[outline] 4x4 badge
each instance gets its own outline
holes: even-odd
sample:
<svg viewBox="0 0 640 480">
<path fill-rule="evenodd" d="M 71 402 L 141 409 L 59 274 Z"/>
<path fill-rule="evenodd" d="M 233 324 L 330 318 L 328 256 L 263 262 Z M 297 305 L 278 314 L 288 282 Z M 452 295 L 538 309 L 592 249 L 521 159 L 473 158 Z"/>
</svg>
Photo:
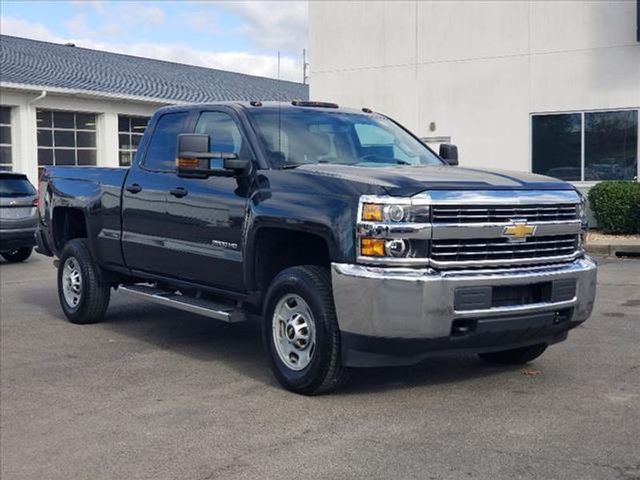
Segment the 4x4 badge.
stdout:
<svg viewBox="0 0 640 480">
<path fill-rule="evenodd" d="M 527 237 L 534 235 L 537 226 L 528 225 L 526 221 L 512 221 L 514 225 L 509 225 L 504 227 L 502 235 L 506 237 L 511 241 L 525 241 Z"/>
</svg>

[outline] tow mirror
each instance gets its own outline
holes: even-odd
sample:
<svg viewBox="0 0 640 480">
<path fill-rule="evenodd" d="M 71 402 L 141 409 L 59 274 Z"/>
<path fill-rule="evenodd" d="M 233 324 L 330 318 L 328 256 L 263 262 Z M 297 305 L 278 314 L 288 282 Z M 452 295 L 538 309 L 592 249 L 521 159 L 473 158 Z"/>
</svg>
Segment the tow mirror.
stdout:
<svg viewBox="0 0 640 480">
<path fill-rule="evenodd" d="M 176 166 L 178 176 L 193 178 L 206 178 L 210 176 L 238 176 L 245 175 L 251 170 L 251 161 L 247 159 L 239 159 L 235 153 L 215 152 L 209 152 L 210 139 L 209 135 L 203 134 L 178 134 Z"/>
<path fill-rule="evenodd" d="M 444 143 L 440 144 L 439 151 L 439 155 L 442 159 L 446 161 L 446 163 L 452 166 L 455 166 L 459 165 L 458 158 L 458 149 L 456 145 Z"/>
</svg>

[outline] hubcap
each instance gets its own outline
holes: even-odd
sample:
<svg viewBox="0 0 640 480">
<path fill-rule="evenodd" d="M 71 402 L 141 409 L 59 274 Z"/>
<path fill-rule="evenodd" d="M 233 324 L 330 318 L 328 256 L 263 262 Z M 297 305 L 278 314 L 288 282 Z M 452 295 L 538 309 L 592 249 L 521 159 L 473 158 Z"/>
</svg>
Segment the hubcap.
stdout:
<svg viewBox="0 0 640 480">
<path fill-rule="evenodd" d="M 80 267 L 77 261 L 74 257 L 68 257 L 63 265 L 62 280 L 63 295 L 68 306 L 75 308 L 79 303 L 82 293 L 82 277 Z"/>
<path fill-rule="evenodd" d="M 292 370 L 299 371 L 308 366 L 313 356 L 315 348 L 315 323 L 309 307 L 305 300 L 297 294 L 287 294 L 279 300 L 275 308 L 272 321 L 273 340 L 279 357 L 284 364 Z"/>
</svg>

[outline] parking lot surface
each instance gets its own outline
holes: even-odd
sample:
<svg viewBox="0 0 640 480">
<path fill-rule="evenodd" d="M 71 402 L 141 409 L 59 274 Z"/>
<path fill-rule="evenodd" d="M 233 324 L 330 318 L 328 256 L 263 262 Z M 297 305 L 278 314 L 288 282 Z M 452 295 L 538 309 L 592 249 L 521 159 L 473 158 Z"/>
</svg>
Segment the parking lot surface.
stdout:
<svg viewBox="0 0 640 480">
<path fill-rule="evenodd" d="M 66 322 L 59 308 L 51 259 L 36 255 L 24 264 L 1 264 L 0 439 L 1 479 L 262 479 L 266 478 L 495 479 L 640 479 L 640 260 L 601 260 L 597 305 L 592 319 L 571 333 L 568 341 L 550 348 L 540 359 L 525 367 L 495 367 L 469 356 L 434 359 L 413 368 L 360 370 L 347 388 L 331 395 L 309 398 L 286 392 L 277 385 L 268 368 L 257 330 L 250 325 L 229 325 L 114 294 L 104 324 L 78 326 Z"/>
</svg>

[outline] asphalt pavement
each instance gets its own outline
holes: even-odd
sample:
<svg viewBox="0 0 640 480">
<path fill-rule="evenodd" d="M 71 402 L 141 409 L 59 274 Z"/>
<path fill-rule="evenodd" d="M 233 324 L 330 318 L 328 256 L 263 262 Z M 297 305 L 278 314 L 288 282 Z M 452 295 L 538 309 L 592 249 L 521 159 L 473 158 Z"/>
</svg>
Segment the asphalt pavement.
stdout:
<svg viewBox="0 0 640 480">
<path fill-rule="evenodd" d="M 183 479 L 454 479 L 640 479 L 640 260 L 601 260 L 598 297 L 593 318 L 570 334 L 568 341 L 552 347 L 540 358 L 526 367 L 495 367 L 469 356 L 432 359 L 414 368 L 359 370 L 348 388 L 330 395 L 309 398 L 282 391 L 270 372 L 254 325 L 230 325 L 114 294 L 104 323 L 77 327 L 65 321 L 58 304 L 54 269 L 49 258 L 36 255 L 24 264 L 0 264 L 0 477 L 4 479 Z"/>
</svg>

